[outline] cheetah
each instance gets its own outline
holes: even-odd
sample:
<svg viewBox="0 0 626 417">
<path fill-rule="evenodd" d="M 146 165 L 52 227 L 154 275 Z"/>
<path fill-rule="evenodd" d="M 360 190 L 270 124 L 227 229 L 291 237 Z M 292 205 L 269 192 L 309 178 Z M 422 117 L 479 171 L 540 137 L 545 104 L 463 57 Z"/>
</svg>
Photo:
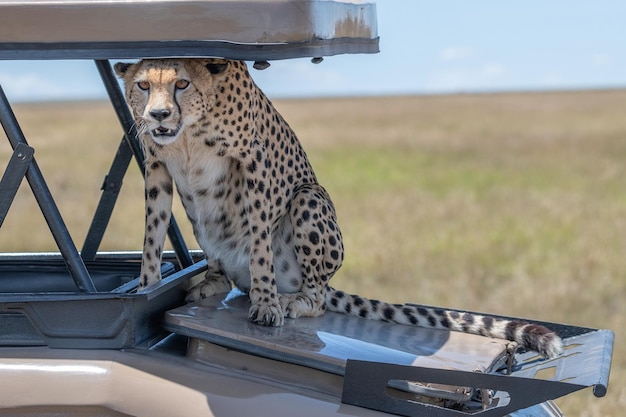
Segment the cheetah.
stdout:
<svg viewBox="0 0 626 417">
<path fill-rule="evenodd" d="M 391 304 L 344 293 L 329 286 L 329 282 L 343 262 L 343 243 L 334 206 L 326 190 L 320 185 L 303 149 L 294 132 L 251 78 L 245 62 L 213 58 L 143 60 L 135 63 L 117 63 L 114 67 L 117 74 L 124 82 L 126 99 L 136 123 L 139 140 L 145 152 L 145 235 L 138 291 L 159 283 L 161 255 L 170 218 L 174 186 L 180 197 L 196 239 L 207 258 L 208 269 L 203 280 L 188 291 L 188 302 L 231 290 L 233 284 L 250 295 L 249 320 L 260 325 L 282 326 L 285 318 L 317 317 L 327 310 L 372 319 L 431 328 L 441 328 L 512 340 L 549 358 L 561 353 L 561 340 L 555 333 L 540 325 L 420 306 Z"/>
</svg>

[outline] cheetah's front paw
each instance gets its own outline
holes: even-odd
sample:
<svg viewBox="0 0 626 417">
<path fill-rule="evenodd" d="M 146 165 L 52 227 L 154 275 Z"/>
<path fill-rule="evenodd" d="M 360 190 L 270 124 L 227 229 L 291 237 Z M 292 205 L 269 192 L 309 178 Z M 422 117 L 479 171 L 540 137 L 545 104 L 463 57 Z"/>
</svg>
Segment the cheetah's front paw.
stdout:
<svg viewBox="0 0 626 417">
<path fill-rule="evenodd" d="M 281 308 L 279 304 L 274 302 L 259 302 L 252 305 L 249 311 L 249 320 L 257 324 L 267 326 L 282 326 L 284 323 L 284 316 Z"/>
</svg>

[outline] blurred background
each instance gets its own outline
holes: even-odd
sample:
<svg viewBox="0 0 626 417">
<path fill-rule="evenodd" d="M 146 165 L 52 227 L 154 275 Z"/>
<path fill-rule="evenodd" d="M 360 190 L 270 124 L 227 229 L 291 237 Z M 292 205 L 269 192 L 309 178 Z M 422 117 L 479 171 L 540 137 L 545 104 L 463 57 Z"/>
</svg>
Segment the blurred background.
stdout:
<svg viewBox="0 0 626 417">
<path fill-rule="evenodd" d="M 320 65 L 311 65 L 308 60 L 274 62 L 271 68 L 257 74 L 257 80 L 270 97 L 295 97 L 393 94 L 512 91 L 595 88 L 626 86 L 626 59 L 623 23 L 626 19 L 626 3 L 619 0 L 566 0 L 510 2 L 487 0 L 466 1 L 456 0 L 429 1 L 411 0 L 385 0 L 377 3 L 381 54 L 371 55 L 329 57 Z M 85 61 L 64 62 L 50 61 L 41 66 L 26 62 L 0 62 L 0 82 L 11 100 L 28 100 L 91 99 L 104 97 L 94 65 Z"/>
</svg>

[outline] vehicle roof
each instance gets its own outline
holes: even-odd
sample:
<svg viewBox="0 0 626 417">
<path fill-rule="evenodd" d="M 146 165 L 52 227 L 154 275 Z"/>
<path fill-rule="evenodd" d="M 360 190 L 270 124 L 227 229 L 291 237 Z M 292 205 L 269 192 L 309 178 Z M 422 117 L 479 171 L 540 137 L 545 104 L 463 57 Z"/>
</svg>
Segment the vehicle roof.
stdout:
<svg viewBox="0 0 626 417">
<path fill-rule="evenodd" d="M 175 56 L 218 56 L 226 58 L 256 60 L 316 57 L 348 53 L 378 53 L 378 41 L 375 3 L 367 1 L 323 0 L 254 0 L 250 1 L 222 0 L 108 0 L 0 0 L 0 59 L 88 59 L 137 58 Z"/>
</svg>

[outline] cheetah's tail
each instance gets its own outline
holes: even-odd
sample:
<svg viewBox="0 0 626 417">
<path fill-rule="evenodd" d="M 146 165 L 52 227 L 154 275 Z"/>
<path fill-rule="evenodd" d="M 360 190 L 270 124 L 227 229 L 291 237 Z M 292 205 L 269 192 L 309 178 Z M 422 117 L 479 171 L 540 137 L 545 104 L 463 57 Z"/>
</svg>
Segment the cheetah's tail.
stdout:
<svg viewBox="0 0 626 417">
<path fill-rule="evenodd" d="M 371 300 L 355 295 L 351 295 L 328 287 L 326 295 L 326 308 L 331 311 L 357 316 L 369 319 L 385 321 L 428 328 L 446 329 L 468 333 L 515 341 L 524 348 L 538 352 L 544 357 L 551 358 L 558 356 L 562 351 L 562 343 L 560 338 L 552 331 L 542 325 L 475 314 L 409 304 L 392 304 L 375 300 Z"/>
</svg>

